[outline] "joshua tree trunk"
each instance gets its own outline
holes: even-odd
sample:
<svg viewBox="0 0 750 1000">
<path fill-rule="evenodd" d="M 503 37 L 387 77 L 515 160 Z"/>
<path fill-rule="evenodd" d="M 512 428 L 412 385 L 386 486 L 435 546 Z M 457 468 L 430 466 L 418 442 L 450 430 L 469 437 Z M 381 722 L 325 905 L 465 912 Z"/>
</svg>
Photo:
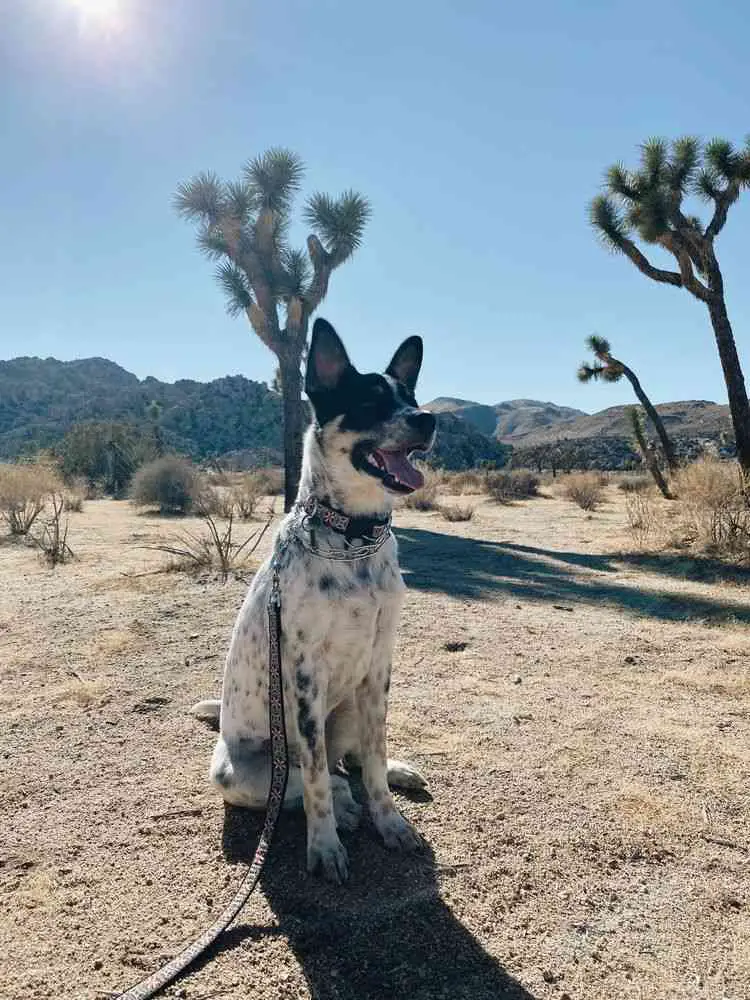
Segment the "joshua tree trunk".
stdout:
<svg viewBox="0 0 750 1000">
<path fill-rule="evenodd" d="M 284 470 L 285 511 L 289 511 L 294 503 L 298 492 L 301 469 L 304 426 L 304 410 L 301 394 L 302 390 L 301 355 L 291 351 L 279 357 L 279 370 L 282 390 L 283 410 Z"/>
<path fill-rule="evenodd" d="M 750 408 L 744 379 L 729 318 L 727 312 L 723 295 L 720 291 L 707 302 L 727 389 L 730 411 L 734 430 L 738 460 L 746 478 L 750 478 Z"/>
<path fill-rule="evenodd" d="M 649 446 L 645 436 L 640 416 L 635 408 L 630 408 L 630 415 L 632 427 L 637 444 L 643 458 L 659 490 L 666 499 L 673 499 L 653 451 Z"/>
<path fill-rule="evenodd" d="M 635 373 L 624 364 L 618 361 L 625 376 L 631 384 L 635 394 L 646 412 L 660 440 L 668 467 L 673 472 L 677 466 L 677 461 L 673 445 L 667 433 L 663 423 L 658 413 L 643 389 Z"/>
</svg>

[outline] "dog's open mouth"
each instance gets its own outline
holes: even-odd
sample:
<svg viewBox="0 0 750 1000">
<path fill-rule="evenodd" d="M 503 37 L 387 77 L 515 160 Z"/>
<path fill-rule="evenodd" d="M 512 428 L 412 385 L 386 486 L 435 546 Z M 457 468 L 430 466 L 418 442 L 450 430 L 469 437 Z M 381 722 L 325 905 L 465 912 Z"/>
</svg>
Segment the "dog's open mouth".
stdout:
<svg viewBox="0 0 750 1000">
<path fill-rule="evenodd" d="M 414 450 L 414 446 L 397 451 L 389 451 L 381 449 L 373 449 L 363 454 L 360 466 L 363 471 L 380 479 L 386 489 L 394 493 L 405 494 L 411 493 L 425 485 L 422 473 L 409 460 L 409 453 Z"/>
</svg>

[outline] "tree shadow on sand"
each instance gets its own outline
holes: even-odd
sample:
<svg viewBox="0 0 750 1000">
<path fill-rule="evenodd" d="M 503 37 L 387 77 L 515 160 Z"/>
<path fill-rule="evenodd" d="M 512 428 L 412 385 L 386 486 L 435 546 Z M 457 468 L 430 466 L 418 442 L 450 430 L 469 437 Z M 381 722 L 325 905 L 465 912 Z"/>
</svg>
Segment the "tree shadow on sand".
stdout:
<svg viewBox="0 0 750 1000">
<path fill-rule="evenodd" d="M 487 600 L 503 595 L 523 601 L 614 606 L 635 615 L 675 621 L 695 620 L 750 623 L 750 603 L 739 594 L 736 600 L 721 600 L 711 597 L 660 588 L 645 589 L 617 582 L 612 576 L 630 564 L 658 576 L 686 579 L 684 568 L 673 559 L 665 559 L 564 552 L 503 541 L 494 542 L 417 529 L 397 529 L 400 560 L 407 586 L 412 589 L 444 593 L 455 597 L 474 600 Z"/>
<path fill-rule="evenodd" d="M 366 820 L 355 834 L 344 837 L 350 860 L 350 882 L 339 888 L 305 872 L 305 824 L 302 812 L 283 813 L 260 885 L 279 922 L 278 929 L 239 924 L 220 937 L 210 954 L 242 946 L 244 941 L 263 937 L 265 933 L 284 935 L 302 969 L 314 1000 L 388 1000 L 398 996 L 414 1000 L 534 1000 L 534 996 L 504 970 L 455 917 L 440 897 L 436 859 L 428 847 L 413 856 L 387 852 Z M 224 855 L 229 862 L 249 862 L 253 855 L 263 818 L 256 813 L 226 805 L 223 841 Z"/>
</svg>

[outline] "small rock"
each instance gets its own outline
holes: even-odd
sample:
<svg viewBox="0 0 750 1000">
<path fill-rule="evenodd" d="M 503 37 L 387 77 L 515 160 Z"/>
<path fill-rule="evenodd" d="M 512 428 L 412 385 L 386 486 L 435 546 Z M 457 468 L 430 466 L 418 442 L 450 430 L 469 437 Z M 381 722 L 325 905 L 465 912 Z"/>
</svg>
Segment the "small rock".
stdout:
<svg viewBox="0 0 750 1000">
<path fill-rule="evenodd" d="M 518 685 L 522 684 L 522 677 L 519 675 L 517 675 L 513 677 L 513 684 Z"/>
<path fill-rule="evenodd" d="M 93 963 L 93 968 L 98 971 L 102 969 L 103 967 L 103 961 L 99 959 L 96 959 Z"/>
</svg>

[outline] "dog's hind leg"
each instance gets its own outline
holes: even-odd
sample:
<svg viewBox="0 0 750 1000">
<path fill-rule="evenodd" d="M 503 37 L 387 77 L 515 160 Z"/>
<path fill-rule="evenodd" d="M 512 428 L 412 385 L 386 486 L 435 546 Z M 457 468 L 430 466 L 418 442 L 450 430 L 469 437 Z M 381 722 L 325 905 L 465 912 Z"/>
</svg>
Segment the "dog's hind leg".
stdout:
<svg viewBox="0 0 750 1000">
<path fill-rule="evenodd" d="M 271 758 L 268 743 L 245 740 L 228 742 L 220 735 L 214 750 L 209 773 L 210 779 L 227 803 L 252 809 L 263 809 L 266 805 L 271 782 Z M 299 808 L 303 803 L 302 777 L 298 765 L 290 764 L 288 781 L 283 805 L 285 809 Z"/>
<path fill-rule="evenodd" d="M 197 719 L 214 729 L 218 729 L 220 716 L 221 703 L 220 699 L 199 701 L 190 708 L 189 713 Z"/>
</svg>

